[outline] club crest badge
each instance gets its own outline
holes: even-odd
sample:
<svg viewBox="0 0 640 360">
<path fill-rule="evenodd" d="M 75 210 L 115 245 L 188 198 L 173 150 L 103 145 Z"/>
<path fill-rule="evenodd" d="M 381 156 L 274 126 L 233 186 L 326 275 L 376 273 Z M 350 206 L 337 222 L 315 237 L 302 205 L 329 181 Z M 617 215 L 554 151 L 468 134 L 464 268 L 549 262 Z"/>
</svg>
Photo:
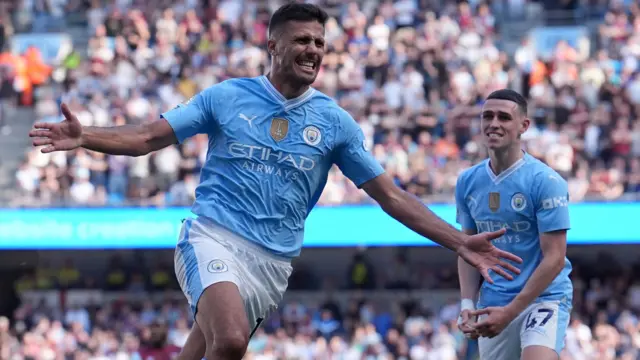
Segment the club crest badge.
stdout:
<svg viewBox="0 0 640 360">
<path fill-rule="evenodd" d="M 218 273 L 225 272 L 228 270 L 228 266 L 221 260 L 213 260 L 208 264 L 207 269 L 210 273 Z"/>
<path fill-rule="evenodd" d="M 527 203 L 526 199 L 524 195 L 520 193 L 516 193 L 512 198 L 511 201 L 511 205 L 512 209 L 519 212 L 525 209 L 527 204 Z"/>
<path fill-rule="evenodd" d="M 315 146 L 320 143 L 322 136 L 321 132 L 320 131 L 317 127 L 313 126 L 307 126 L 303 131 L 303 138 L 304 140 L 308 145 Z"/>
</svg>

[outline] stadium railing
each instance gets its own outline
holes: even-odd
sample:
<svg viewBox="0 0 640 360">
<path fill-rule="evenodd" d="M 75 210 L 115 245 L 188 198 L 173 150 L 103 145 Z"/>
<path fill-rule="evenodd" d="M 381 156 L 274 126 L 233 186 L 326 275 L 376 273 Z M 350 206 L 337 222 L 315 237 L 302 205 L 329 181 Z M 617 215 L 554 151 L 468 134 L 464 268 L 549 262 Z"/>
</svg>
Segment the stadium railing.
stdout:
<svg viewBox="0 0 640 360">
<path fill-rule="evenodd" d="M 342 290 L 333 292 L 321 291 L 287 291 L 282 302 L 287 303 L 296 302 L 320 307 L 325 302 L 330 300 L 345 308 L 354 299 L 365 299 L 372 304 L 394 304 L 412 301 L 423 304 L 427 303 L 429 308 L 438 309 L 452 299 L 457 299 L 459 295 L 459 290 L 441 290 L 386 290 L 364 291 Z M 52 308 L 58 308 L 64 305 L 72 304 L 76 306 L 104 305 L 119 301 L 123 301 L 129 304 L 141 304 L 149 300 L 157 304 L 161 304 L 170 301 L 185 302 L 184 294 L 179 291 L 141 292 L 119 291 L 89 290 L 31 290 L 19 294 L 22 304 L 29 304 L 35 306 L 43 303 Z"/>
</svg>

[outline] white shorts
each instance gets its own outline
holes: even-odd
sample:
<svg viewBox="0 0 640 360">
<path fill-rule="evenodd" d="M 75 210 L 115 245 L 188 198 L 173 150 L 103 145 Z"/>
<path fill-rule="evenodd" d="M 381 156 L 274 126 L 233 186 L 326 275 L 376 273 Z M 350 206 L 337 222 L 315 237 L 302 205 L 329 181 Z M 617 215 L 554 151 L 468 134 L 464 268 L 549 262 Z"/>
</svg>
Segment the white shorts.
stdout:
<svg viewBox="0 0 640 360">
<path fill-rule="evenodd" d="M 183 223 L 175 254 L 175 272 L 182 290 L 186 296 L 195 316 L 199 299 L 206 288 L 218 282 L 231 282 L 236 284 L 244 301 L 245 309 L 252 335 L 260 324 L 279 304 L 288 285 L 288 279 L 292 271 L 291 260 L 272 254 L 255 244 L 215 224 L 209 220 L 201 217 L 197 219 L 186 219 Z"/>
<path fill-rule="evenodd" d="M 493 338 L 486 338 L 482 337 L 478 339 L 478 345 L 481 360 L 516 360 L 521 358 L 522 350 L 526 347 L 536 345 L 543 346 L 555 350 L 559 355 L 564 345 L 564 340 L 570 317 L 570 308 L 556 300 L 532 304 L 507 326 L 500 334 Z M 477 321 L 481 321 L 489 315 L 481 315 Z"/>
</svg>

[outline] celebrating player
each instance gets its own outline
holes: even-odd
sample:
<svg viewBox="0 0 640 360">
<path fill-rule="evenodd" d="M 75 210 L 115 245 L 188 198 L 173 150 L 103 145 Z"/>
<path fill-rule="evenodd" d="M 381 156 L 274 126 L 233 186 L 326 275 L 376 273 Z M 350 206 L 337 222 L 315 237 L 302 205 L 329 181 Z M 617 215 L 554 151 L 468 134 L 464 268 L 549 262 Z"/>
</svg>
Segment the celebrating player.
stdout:
<svg viewBox="0 0 640 360">
<path fill-rule="evenodd" d="M 197 218 L 184 220 L 175 256 L 175 271 L 183 291 L 193 309 L 196 321 L 180 359 L 242 359 L 252 333 L 281 300 L 291 273 L 291 259 L 299 254 L 302 246 L 305 220 L 322 192 L 331 166 L 336 163 L 344 174 L 380 204 L 383 210 L 414 231 L 454 251 L 480 271 L 490 281 L 488 270 L 492 269 L 508 279 L 513 279 L 506 269 L 517 275 L 518 269 L 502 259 L 521 262 L 520 258 L 496 248 L 490 241 L 504 234 L 504 230 L 470 236 L 457 231 L 432 213 L 420 202 L 397 187 L 367 150 L 364 135 L 353 118 L 330 98 L 310 87 L 316 78 L 325 52 L 324 26 L 328 16 L 324 11 L 313 5 L 295 3 L 282 6 L 270 19 L 268 49 L 272 60 L 269 76 L 228 80 L 204 90 L 185 104 L 163 114 L 157 121 L 142 125 L 105 128 L 83 127 L 64 104 L 61 108 L 66 120 L 58 124 L 44 123 L 36 124 L 30 135 L 35 146 L 44 146 L 43 152 L 70 150 L 80 147 L 109 154 L 139 156 L 183 141 L 197 134 L 209 134 L 209 148 L 192 211 Z"/>
<path fill-rule="evenodd" d="M 459 177 L 456 189 L 457 220 L 468 235 L 506 229 L 506 234 L 493 242 L 497 247 L 520 256 L 524 261 L 520 268 L 522 274 L 512 282 L 494 276 L 494 282 L 486 281 L 482 284 L 476 310 L 474 305 L 481 279 L 476 269 L 460 257 L 458 263 L 462 302 L 459 323 L 460 329 L 471 338 L 478 338 L 479 351 L 481 360 L 538 360 L 557 359 L 564 344 L 564 335 L 568 325 L 572 301 L 571 265 L 566 256 L 566 235 L 569 228 L 568 195 L 567 183 L 551 168 L 522 151 L 520 137 L 531 125 L 526 113 L 528 102 L 519 94 L 510 90 L 499 90 L 490 94 L 482 110 L 481 127 L 490 155 L 489 159 L 467 170 Z"/>
</svg>

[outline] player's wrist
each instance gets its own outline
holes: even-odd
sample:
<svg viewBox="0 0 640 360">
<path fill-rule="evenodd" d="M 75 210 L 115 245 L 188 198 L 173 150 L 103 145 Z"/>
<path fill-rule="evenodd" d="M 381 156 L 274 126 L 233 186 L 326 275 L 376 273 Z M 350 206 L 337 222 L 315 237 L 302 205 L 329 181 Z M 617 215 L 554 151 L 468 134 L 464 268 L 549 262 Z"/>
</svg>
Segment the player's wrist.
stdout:
<svg viewBox="0 0 640 360">
<path fill-rule="evenodd" d="M 77 141 L 78 147 L 84 148 L 88 141 L 87 138 L 86 126 L 82 126 L 81 131 L 81 133 Z"/>
<path fill-rule="evenodd" d="M 465 259 L 469 249 L 466 247 L 467 243 L 470 236 L 466 234 L 462 233 L 461 232 L 458 236 L 457 241 L 456 241 L 453 249 L 457 254 L 459 256 Z"/>
<path fill-rule="evenodd" d="M 473 300 L 467 298 L 463 298 L 462 300 L 461 298 L 460 308 L 460 312 L 459 316 L 457 320 L 457 324 L 460 325 L 465 321 L 463 318 L 463 313 L 466 311 L 474 311 L 475 309 L 475 304 Z"/>
<path fill-rule="evenodd" d="M 461 312 L 466 310 L 467 311 L 473 311 L 477 308 L 475 308 L 475 303 L 472 299 L 466 298 L 462 298 L 460 304 Z"/>
<path fill-rule="evenodd" d="M 514 299 L 513 301 L 508 304 L 504 307 L 505 311 L 513 318 L 514 318 L 526 308 L 527 306 L 523 304 L 521 304 L 516 300 Z"/>
</svg>

